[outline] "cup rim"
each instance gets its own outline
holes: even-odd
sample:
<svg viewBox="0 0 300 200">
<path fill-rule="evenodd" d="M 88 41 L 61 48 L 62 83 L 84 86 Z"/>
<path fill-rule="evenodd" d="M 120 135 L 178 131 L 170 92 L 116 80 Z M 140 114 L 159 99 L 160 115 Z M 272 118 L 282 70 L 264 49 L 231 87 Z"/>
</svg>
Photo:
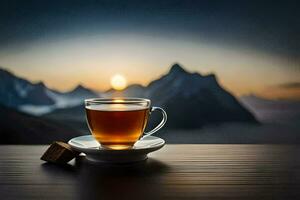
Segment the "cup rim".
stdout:
<svg viewBox="0 0 300 200">
<path fill-rule="evenodd" d="M 151 103 L 150 99 L 134 97 L 118 97 L 108 98 L 104 98 L 98 97 L 100 98 L 93 98 L 85 99 L 84 102 L 87 103 L 94 103 L 111 104 L 123 104 L 140 103 L 144 103 L 146 102 L 150 104 Z"/>
</svg>

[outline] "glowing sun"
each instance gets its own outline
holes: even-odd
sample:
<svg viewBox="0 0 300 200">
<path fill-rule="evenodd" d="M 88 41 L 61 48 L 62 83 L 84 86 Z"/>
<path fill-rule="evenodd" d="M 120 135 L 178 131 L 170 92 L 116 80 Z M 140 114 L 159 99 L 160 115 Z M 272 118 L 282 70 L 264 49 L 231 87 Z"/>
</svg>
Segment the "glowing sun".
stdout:
<svg viewBox="0 0 300 200">
<path fill-rule="evenodd" d="M 120 75 L 121 74 L 117 74 L 112 77 L 110 82 L 113 89 L 118 90 L 122 90 L 127 86 L 127 82 L 124 76 Z"/>
</svg>

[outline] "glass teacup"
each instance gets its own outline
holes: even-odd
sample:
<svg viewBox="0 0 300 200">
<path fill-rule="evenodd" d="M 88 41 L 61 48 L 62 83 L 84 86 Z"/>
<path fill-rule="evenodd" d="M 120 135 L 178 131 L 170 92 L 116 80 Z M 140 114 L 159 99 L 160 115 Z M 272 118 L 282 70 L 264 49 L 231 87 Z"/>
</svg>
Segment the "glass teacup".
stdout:
<svg viewBox="0 0 300 200">
<path fill-rule="evenodd" d="M 116 98 L 107 99 L 103 98 L 85 99 L 85 106 L 88 125 L 91 132 L 95 139 L 100 143 L 102 147 L 112 149 L 127 149 L 132 147 L 136 141 L 143 137 L 151 135 L 163 127 L 167 120 L 167 114 L 162 108 L 158 107 L 150 107 L 151 102 L 149 99 L 137 98 L 124 98 L 120 99 Z M 163 117 L 162 121 L 152 130 L 148 132 L 144 132 L 146 126 L 150 115 L 155 110 L 162 112 Z"/>
</svg>

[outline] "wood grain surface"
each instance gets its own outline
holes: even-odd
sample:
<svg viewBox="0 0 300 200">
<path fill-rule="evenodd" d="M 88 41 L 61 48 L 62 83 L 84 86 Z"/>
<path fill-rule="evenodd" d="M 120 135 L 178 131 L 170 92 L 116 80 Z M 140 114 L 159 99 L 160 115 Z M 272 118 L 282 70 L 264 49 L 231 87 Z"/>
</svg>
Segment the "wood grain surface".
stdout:
<svg viewBox="0 0 300 200">
<path fill-rule="evenodd" d="M 97 165 L 89 163 L 82 157 L 73 161 L 68 165 L 58 165 L 46 163 L 39 159 L 48 146 L 29 146 L 0 146 L 0 199 L 120 199 L 137 199 L 141 200 L 148 199 L 300 199 L 300 161 L 299 157 L 300 146 L 270 145 L 166 145 L 163 149 L 149 155 L 149 159 L 145 162 L 124 165 L 111 165 L 107 164 Z"/>
</svg>

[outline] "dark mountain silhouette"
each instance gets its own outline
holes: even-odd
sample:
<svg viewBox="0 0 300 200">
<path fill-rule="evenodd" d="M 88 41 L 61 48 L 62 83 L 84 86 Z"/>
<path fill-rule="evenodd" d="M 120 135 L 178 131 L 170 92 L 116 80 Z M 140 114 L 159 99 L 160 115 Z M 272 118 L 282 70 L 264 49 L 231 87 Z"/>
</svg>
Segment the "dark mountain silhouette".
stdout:
<svg viewBox="0 0 300 200">
<path fill-rule="evenodd" d="M 17 109 L 30 114 L 38 115 L 53 111 L 58 108 L 64 108 L 82 104 L 85 98 L 99 97 L 99 94 L 81 85 L 79 85 L 72 90 L 68 92 L 63 93 L 52 89 L 47 88 L 42 82 L 36 83 L 32 83 L 25 79 L 16 76 L 10 72 L 0 68 L 0 104 Z"/>
<path fill-rule="evenodd" d="M 87 88 L 80 84 L 77 86 L 72 90 L 66 93 L 62 93 L 65 95 L 71 98 L 79 98 L 81 97 L 90 98 L 99 96 L 99 94 L 95 92 L 90 89 Z"/>
<path fill-rule="evenodd" d="M 174 64 L 168 73 L 160 78 L 151 82 L 148 86 L 144 87 L 140 85 L 131 85 L 122 91 L 117 91 L 111 90 L 107 91 L 105 95 L 115 97 L 119 96 L 128 97 L 144 97 L 152 100 L 152 105 L 161 106 L 167 111 L 169 120 L 166 127 L 169 128 L 190 129 L 199 128 L 207 124 L 229 122 L 256 122 L 256 120 L 252 114 L 239 103 L 235 97 L 221 87 L 218 83 L 215 75 L 212 74 L 204 76 L 197 73 L 190 73 L 185 70 L 178 64 Z M 46 117 L 62 119 L 70 119 L 79 117 L 71 113 L 84 114 L 83 105 L 74 108 L 64 109 L 55 111 L 47 115 Z M 160 115 L 153 113 L 151 122 L 156 123 L 159 119 Z M 84 121 L 84 115 L 80 118 Z"/>
<path fill-rule="evenodd" d="M 153 81 L 146 87 L 130 87 L 123 91 L 123 96 L 135 96 L 133 92 L 137 91 L 138 95 L 151 99 L 154 105 L 162 106 L 167 111 L 169 119 L 166 127 L 173 128 L 179 128 L 186 129 L 203 127 L 201 126 L 212 123 L 235 122 L 257 122 L 253 115 L 238 102 L 236 98 L 220 86 L 218 83 L 215 75 L 211 74 L 204 76 L 198 73 L 190 73 L 185 70 L 178 64 L 174 64 L 167 74 L 158 79 Z M 116 96 L 113 92 L 112 96 Z"/>
<path fill-rule="evenodd" d="M 41 82 L 37 83 L 32 83 L 22 78 L 17 77 L 10 72 L 0 68 L 0 103 L 7 106 L 16 108 L 19 106 L 27 104 L 36 105 L 52 105 L 55 103 L 54 100 L 49 97 L 46 93 L 46 89 L 45 85 Z"/>
<path fill-rule="evenodd" d="M 73 137 L 80 135 L 78 131 L 71 128 L 63 124 L 39 117 L 30 116 L 30 115 L 22 113 L 11 108 L 0 105 L 0 135 L 1 139 L 0 142 L 2 144 L 47 144 L 51 143 L 56 140 L 67 141 Z"/>
</svg>

